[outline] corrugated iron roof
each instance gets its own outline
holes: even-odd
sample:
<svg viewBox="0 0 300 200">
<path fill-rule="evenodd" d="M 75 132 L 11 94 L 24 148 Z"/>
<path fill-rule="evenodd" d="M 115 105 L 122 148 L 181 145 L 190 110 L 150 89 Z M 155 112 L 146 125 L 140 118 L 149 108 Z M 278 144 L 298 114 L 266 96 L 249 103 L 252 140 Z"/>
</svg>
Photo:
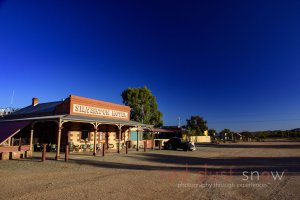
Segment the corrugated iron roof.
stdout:
<svg viewBox="0 0 300 200">
<path fill-rule="evenodd" d="M 31 105 L 21 109 L 17 111 L 10 114 L 9 116 L 18 115 L 34 114 L 47 113 L 53 113 L 56 107 L 64 101 L 57 101 L 55 102 L 41 103 L 34 106 Z"/>
<path fill-rule="evenodd" d="M 122 120 L 107 118 L 102 118 L 90 117 L 78 115 L 66 115 L 62 117 L 63 120 L 78 121 L 89 121 L 87 122 L 93 121 L 101 123 L 112 124 L 122 124 L 132 126 L 137 126 L 152 127 L 152 125 L 148 125 L 133 121 Z"/>
<path fill-rule="evenodd" d="M 76 115 L 52 115 L 48 116 L 44 116 L 32 117 L 13 119 L 6 119 L 0 120 L 0 122 L 6 122 L 25 121 L 36 121 L 53 120 L 57 120 L 59 119 L 68 121 L 89 122 L 97 122 L 105 124 L 118 124 L 130 126 L 153 127 L 152 126 L 154 125 L 148 125 L 133 121 L 122 120 L 107 118 L 101 118 L 91 117 Z"/>
<path fill-rule="evenodd" d="M 153 132 L 168 133 L 173 133 L 174 131 L 166 129 L 160 128 L 155 128 L 151 129 L 145 128 L 144 130 L 146 131 Z"/>
</svg>

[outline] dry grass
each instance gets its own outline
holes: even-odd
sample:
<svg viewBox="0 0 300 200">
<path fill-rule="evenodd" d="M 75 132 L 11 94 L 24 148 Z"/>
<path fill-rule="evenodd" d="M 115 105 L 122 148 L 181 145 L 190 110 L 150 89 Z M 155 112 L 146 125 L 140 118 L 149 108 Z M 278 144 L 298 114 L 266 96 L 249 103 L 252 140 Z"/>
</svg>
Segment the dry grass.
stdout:
<svg viewBox="0 0 300 200">
<path fill-rule="evenodd" d="M 123 153 L 119 155 L 111 152 L 104 157 L 99 156 L 95 157 L 88 155 L 71 155 L 69 162 L 50 160 L 40 162 L 40 153 L 35 153 L 35 159 L 12 161 L 0 161 L 0 190 L 1 194 L 0 199 L 102 199 L 223 199 L 296 199 L 300 199 L 299 187 L 300 183 L 300 143 L 294 142 L 264 142 L 260 143 L 247 143 L 212 145 L 200 145 L 195 152 L 171 151 L 165 151 L 131 152 L 127 155 Z M 264 176 L 260 176 L 260 180 L 253 180 L 243 181 L 244 176 L 241 174 L 245 171 L 256 171 L 260 173 L 265 172 Z M 282 180 L 273 181 L 272 177 L 267 177 L 268 173 L 277 171 L 281 173 L 285 170 Z M 54 158 L 54 154 L 48 154 L 48 159 Z"/>
</svg>

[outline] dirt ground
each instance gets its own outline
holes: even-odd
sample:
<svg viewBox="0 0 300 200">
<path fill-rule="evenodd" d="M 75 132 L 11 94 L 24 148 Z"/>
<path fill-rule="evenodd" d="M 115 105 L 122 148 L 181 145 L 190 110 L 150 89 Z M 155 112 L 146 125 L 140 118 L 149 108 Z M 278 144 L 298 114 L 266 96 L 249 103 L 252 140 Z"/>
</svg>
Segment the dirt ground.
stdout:
<svg viewBox="0 0 300 200">
<path fill-rule="evenodd" d="M 300 199 L 300 142 L 276 141 L 278 142 L 261 142 L 226 144 L 215 145 L 211 144 L 197 146 L 197 151 L 192 152 L 155 150 L 144 152 L 131 151 L 127 154 L 107 153 L 105 157 L 99 156 L 94 157 L 90 155 L 70 155 L 70 161 L 65 163 L 63 159 L 59 161 L 53 160 L 54 154 L 48 153 L 48 159 L 44 162 L 40 161 L 41 152 L 34 153 L 35 158 L 22 160 L 0 161 L 0 199 L 73 199 L 184 199 L 241 199 L 245 200 L 250 199 L 289 199 Z"/>
</svg>

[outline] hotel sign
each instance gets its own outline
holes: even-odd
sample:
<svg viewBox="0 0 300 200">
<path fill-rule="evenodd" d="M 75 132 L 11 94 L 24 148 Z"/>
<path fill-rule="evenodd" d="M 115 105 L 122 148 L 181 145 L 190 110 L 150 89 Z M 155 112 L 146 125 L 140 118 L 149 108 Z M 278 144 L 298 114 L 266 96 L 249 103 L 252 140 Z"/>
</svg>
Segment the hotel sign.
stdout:
<svg viewBox="0 0 300 200">
<path fill-rule="evenodd" d="M 96 107 L 86 106 L 77 104 L 73 104 L 73 112 L 76 113 L 84 114 L 88 115 L 112 117 L 119 118 L 127 119 L 128 117 L 128 113 L 126 112 L 113 110 Z"/>
</svg>

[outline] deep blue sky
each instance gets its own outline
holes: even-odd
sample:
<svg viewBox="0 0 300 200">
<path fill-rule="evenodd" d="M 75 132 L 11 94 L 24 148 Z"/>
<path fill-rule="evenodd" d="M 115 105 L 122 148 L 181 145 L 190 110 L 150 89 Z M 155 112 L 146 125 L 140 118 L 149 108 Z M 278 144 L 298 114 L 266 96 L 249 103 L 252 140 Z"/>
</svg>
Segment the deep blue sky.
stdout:
<svg viewBox="0 0 300 200">
<path fill-rule="evenodd" d="M 208 122 L 209 127 L 219 130 L 229 128 L 236 131 L 247 130 L 264 130 L 283 129 L 300 127 L 300 0 L 240 1 L 214 1 L 210 0 L 184 1 L 68 1 L 0 1 L 0 66 L 1 80 L 0 107 L 10 106 L 13 89 L 15 91 L 13 107 L 21 107 L 31 104 L 31 97 L 37 97 L 43 102 L 59 100 L 73 94 L 118 103 L 122 103 L 121 92 L 128 87 L 142 87 L 146 85 L 157 98 L 159 109 L 163 112 L 165 125 L 176 125 L 179 115 L 183 124 L 190 115 L 202 115 Z"/>
</svg>

